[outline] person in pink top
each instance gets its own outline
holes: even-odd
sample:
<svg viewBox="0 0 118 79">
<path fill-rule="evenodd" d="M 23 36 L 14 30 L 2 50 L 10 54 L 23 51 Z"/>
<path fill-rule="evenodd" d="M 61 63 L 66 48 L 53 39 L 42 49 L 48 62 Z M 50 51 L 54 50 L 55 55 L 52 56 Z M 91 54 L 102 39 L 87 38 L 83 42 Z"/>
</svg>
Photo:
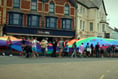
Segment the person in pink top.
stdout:
<svg viewBox="0 0 118 79">
<path fill-rule="evenodd" d="M 12 42 L 10 38 L 11 37 L 8 37 L 6 42 L 7 46 L 7 51 L 6 49 L 5 53 L 9 53 L 9 56 L 12 56 L 12 49 L 11 48 Z"/>
<path fill-rule="evenodd" d="M 83 42 L 80 47 L 80 58 L 81 56 L 82 55 L 84 51 L 84 47 Z"/>
</svg>

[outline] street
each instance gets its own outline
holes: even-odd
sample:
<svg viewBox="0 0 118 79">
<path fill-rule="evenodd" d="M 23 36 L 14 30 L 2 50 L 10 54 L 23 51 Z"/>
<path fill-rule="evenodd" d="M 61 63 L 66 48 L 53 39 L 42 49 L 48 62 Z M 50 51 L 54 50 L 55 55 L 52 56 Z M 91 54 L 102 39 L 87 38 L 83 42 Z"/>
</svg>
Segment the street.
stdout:
<svg viewBox="0 0 118 79">
<path fill-rule="evenodd" d="M 18 56 L 11 56 L 13 57 L 7 56 L 0 56 L 0 79 L 118 79 L 118 74 L 117 76 L 118 70 L 118 59 L 116 58 L 53 58 L 49 57 L 33 58 L 26 58 Z"/>
</svg>

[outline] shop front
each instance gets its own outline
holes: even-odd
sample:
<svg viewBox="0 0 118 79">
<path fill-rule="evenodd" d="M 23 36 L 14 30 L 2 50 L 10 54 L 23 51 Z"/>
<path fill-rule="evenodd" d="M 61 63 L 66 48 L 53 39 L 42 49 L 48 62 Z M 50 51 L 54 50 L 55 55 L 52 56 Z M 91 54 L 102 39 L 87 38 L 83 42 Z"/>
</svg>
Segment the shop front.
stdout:
<svg viewBox="0 0 118 79">
<path fill-rule="evenodd" d="M 7 25 L 5 26 L 4 26 L 3 30 L 3 34 L 10 35 L 20 36 L 29 37 L 45 38 L 68 38 L 66 39 L 70 38 L 73 38 L 75 35 L 75 31 L 71 30 L 66 30 L 54 29 L 40 28 L 25 27 L 17 26 L 11 26 Z"/>
</svg>

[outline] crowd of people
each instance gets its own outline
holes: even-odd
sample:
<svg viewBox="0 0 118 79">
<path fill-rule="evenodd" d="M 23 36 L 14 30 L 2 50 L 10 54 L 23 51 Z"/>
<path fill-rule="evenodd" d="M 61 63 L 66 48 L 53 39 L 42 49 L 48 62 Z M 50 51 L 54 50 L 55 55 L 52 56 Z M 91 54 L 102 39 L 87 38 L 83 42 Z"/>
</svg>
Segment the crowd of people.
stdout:
<svg viewBox="0 0 118 79">
<path fill-rule="evenodd" d="M 104 58 L 102 57 L 107 56 L 111 57 L 116 56 L 116 52 L 118 52 L 118 46 L 112 45 L 104 46 L 103 44 L 102 47 L 99 43 L 99 41 L 94 47 L 92 43 L 90 46 L 88 42 L 86 46 L 83 45 L 83 42 L 81 45 L 78 50 L 79 50 L 79 56 L 82 57 L 90 57 L 97 56 L 95 57 L 100 57 Z M 74 54 L 76 58 L 77 51 L 76 53 L 77 49 L 77 46 L 74 46 L 77 44 L 73 44 L 74 49 L 73 47 L 74 51 L 71 56 L 73 57 Z M 106 55 L 105 56 L 105 54 L 106 54 Z"/>
<path fill-rule="evenodd" d="M 85 47 L 83 42 L 82 44 L 81 42 L 81 44 L 78 48 L 75 41 L 74 44 L 73 42 L 72 49 L 74 51 L 69 52 L 68 41 L 64 41 L 64 39 L 62 38 L 58 39 L 56 38 L 51 41 L 48 41 L 48 38 L 43 39 L 40 41 L 37 40 L 37 38 L 30 37 L 32 38 L 27 40 L 23 37 L 21 42 L 22 52 L 20 52 L 21 57 L 22 56 L 26 56 L 27 58 L 32 57 L 39 57 L 39 52 L 37 50 L 37 45 L 38 43 L 41 47 L 41 52 L 40 52 L 44 58 L 45 57 L 46 57 L 48 49 L 48 44 L 51 43 L 52 45 L 53 51 L 51 55 L 52 57 L 56 57 L 57 55 L 57 51 L 56 53 L 57 49 L 56 50 L 57 46 L 57 43 L 59 48 L 58 57 L 61 58 L 63 56 L 69 56 L 69 53 L 73 59 L 73 57 L 91 57 L 95 56 L 98 57 L 102 57 L 106 56 L 105 54 L 107 54 L 107 56 L 111 57 L 114 56 L 116 56 L 116 52 L 118 52 L 118 46 L 112 45 L 107 46 L 101 45 L 103 46 L 99 45 L 99 41 L 94 47 L 92 43 L 90 46 L 89 41 L 86 45 Z M 12 42 L 10 38 L 9 36 L 6 42 L 7 46 L 7 48 L 3 54 L 1 55 L 6 55 L 4 54 L 9 53 L 9 56 L 12 56 L 12 47 L 11 49 Z"/>
</svg>

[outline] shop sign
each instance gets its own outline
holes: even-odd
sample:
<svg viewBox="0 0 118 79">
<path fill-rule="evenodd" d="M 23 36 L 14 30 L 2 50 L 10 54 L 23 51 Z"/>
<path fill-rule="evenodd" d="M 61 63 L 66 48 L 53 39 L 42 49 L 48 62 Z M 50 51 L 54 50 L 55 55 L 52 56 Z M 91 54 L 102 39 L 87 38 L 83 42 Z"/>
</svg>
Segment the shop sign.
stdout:
<svg viewBox="0 0 118 79">
<path fill-rule="evenodd" d="M 49 31 L 38 31 L 38 34 L 47 35 L 51 34 L 50 33 Z"/>
</svg>

